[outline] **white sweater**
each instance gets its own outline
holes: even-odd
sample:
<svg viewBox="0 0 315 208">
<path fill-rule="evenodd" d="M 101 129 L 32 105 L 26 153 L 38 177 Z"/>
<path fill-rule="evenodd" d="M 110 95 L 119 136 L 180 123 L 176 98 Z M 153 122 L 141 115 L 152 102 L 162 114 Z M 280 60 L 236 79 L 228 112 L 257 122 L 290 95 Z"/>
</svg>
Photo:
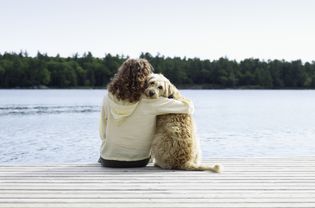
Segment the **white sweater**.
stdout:
<svg viewBox="0 0 315 208">
<path fill-rule="evenodd" d="M 187 99 L 180 101 L 161 97 L 157 99 L 149 99 L 143 98 L 139 101 L 135 103 L 126 102 L 117 100 L 117 99 L 109 93 L 104 99 L 101 111 L 101 118 L 99 131 L 102 142 L 100 152 L 101 157 L 108 160 L 129 161 L 133 161 L 142 160 L 150 157 L 151 143 L 155 132 L 156 118 L 157 115 L 173 113 L 185 113 L 192 114 L 194 109 L 192 102 Z"/>
</svg>

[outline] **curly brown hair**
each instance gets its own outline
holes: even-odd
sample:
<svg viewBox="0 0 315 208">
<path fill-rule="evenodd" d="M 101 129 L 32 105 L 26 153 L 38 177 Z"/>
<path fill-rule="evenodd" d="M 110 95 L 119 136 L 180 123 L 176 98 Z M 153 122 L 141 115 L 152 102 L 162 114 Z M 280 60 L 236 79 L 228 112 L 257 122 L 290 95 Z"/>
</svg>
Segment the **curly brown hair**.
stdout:
<svg viewBox="0 0 315 208">
<path fill-rule="evenodd" d="M 128 59 L 119 67 L 118 71 L 107 87 L 109 92 L 115 96 L 119 100 L 127 100 L 130 102 L 135 102 L 140 100 L 140 98 L 147 86 L 147 76 L 153 72 L 153 68 L 151 64 L 145 59 Z"/>
</svg>

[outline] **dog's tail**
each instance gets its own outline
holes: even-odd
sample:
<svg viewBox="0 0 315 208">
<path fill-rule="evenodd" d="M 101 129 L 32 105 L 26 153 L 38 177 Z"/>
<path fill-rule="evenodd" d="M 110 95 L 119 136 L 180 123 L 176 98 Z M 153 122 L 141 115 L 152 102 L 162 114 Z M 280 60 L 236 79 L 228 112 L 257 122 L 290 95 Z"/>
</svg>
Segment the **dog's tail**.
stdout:
<svg viewBox="0 0 315 208">
<path fill-rule="evenodd" d="M 183 170 L 194 171 L 210 171 L 215 173 L 219 173 L 221 172 L 221 168 L 220 165 L 215 165 L 212 167 L 204 165 L 199 165 L 191 163 L 190 163 L 188 164 L 187 164 L 181 168 L 179 168 Z"/>
</svg>

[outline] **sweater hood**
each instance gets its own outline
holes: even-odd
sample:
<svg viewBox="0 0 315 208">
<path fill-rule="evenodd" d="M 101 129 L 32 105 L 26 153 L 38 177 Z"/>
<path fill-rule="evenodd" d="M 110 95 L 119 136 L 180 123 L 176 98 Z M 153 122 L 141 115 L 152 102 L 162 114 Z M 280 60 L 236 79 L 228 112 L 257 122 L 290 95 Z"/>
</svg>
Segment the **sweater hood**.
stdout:
<svg viewBox="0 0 315 208">
<path fill-rule="evenodd" d="M 108 95 L 108 103 L 110 107 L 110 112 L 114 119 L 116 120 L 120 120 L 125 118 L 129 116 L 134 112 L 137 107 L 139 103 L 140 102 L 132 103 L 131 103 L 127 101 L 123 101 L 116 99 L 113 95 L 109 94 Z"/>
</svg>

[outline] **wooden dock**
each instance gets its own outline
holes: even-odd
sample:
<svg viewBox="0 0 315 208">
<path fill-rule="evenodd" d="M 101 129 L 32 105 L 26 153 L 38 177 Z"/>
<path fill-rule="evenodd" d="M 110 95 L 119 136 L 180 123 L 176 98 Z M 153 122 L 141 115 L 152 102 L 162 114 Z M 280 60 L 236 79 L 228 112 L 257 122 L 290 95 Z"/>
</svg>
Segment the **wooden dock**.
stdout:
<svg viewBox="0 0 315 208">
<path fill-rule="evenodd" d="M 150 166 L 145 168 L 123 169 L 102 168 L 99 164 L 83 164 L 32 166 L 10 166 L 0 165 L 0 208 L 26 208 L 30 207 L 34 208 L 41 207 L 47 208 L 56 207 L 80 207 L 84 208 L 103 207 L 154 207 L 158 208 L 165 207 L 191 207 L 195 208 L 204 207 L 228 208 L 269 207 L 304 207 L 315 208 L 315 157 L 299 157 L 297 158 L 267 158 L 213 159 L 205 163 L 212 164 L 217 161 L 224 166 L 223 173 L 217 174 L 206 172 L 166 171 Z"/>
</svg>

